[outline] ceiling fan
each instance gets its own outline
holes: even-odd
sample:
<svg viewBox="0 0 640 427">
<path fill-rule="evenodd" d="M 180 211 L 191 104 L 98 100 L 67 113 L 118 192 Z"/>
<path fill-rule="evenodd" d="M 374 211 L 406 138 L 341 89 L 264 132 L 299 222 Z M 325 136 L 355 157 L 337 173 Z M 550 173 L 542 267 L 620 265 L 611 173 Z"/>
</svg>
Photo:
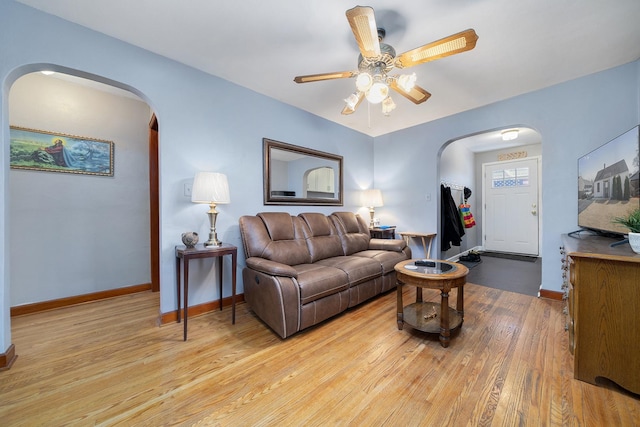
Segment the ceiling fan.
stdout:
<svg viewBox="0 0 640 427">
<path fill-rule="evenodd" d="M 357 6 L 346 11 L 346 16 L 359 47 L 358 70 L 298 76 L 293 79 L 297 83 L 303 83 L 356 77 L 356 91 L 345 100 L 346 105 L 342 111 L 344 115 L 353 113 L 365 98 L 372 104 L 382 103 L 382 111 L 386 116 L 395 108 L 395 104 L 389 95 L 390 88 L 417 105 L 425 101 L 432 95 L 416 83 L 416 74 L 389 75 L 393 67 L 402 69 L 470 50 L 474 48 L 478 37 L 472 28 L 397 55 L 393 47 L 382 42 L 386 30 L 377 27 L 373 7 Z"/>
</svg>

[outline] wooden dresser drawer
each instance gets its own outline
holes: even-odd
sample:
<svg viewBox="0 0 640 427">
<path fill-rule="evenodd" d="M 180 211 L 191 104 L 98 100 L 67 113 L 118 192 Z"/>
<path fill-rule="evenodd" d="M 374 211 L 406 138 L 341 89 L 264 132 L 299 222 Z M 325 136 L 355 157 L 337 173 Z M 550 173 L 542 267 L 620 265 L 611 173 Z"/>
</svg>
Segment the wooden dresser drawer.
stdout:
<svg viewBox="0 0 640 427">
<path fill-rule="evenodd" d="M 640 394 L 640 255 L 634 253 L 628 245 L 610 246 L 614 240 L 597 236 L 573 237 L 564 234 L 562 250 L 563 286 L 565 294 L 567 322 L 566 326 L 569 336 L 569 349 L 574 355 L 574 378 L 596 385 L 598 378 L 607 378 L 633 393 Z"/>
</svg>

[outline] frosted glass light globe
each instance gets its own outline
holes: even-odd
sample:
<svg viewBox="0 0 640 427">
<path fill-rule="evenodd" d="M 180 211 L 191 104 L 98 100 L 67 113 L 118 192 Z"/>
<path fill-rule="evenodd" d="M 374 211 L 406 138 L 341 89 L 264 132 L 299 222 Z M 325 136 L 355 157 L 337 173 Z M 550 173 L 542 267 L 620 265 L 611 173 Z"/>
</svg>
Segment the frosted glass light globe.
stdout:
<svg viewBox="0 0 640 427">
<path fill-rule="evenodd" d="M 371 87 L 367 93 L 366 97 L 369 102 L 373 104 L 378 104 L 384 100 L 388 95 L 389 89 L 384 83 L 380 82 L 375 82 Z"/>
</svg>

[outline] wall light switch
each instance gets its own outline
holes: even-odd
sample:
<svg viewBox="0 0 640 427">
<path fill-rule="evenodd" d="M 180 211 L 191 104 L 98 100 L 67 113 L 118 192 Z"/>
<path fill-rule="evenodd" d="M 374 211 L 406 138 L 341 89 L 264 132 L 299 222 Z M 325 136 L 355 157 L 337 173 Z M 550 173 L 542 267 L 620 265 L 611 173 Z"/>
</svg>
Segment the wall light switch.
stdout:
<svg viewBox="0 0 640 427">
<path fill-rule="evenodd" d="M 192 191 L 192 184 L 190 183 L 185 183 L 184 186 L 184 196 L 187 197 L 191 197 Z"/>
</svg>

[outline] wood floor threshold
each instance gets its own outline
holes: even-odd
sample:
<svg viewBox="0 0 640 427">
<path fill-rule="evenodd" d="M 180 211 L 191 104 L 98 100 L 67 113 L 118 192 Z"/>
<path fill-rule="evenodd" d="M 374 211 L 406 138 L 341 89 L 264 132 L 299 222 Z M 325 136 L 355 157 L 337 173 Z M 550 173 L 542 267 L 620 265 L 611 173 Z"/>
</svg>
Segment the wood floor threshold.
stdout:
<svg viewBox="0 0 640 427">
<path fill-rule="evenodd" d="M 40 312 L 74 305 L 89 302 L 142 292 L 151 291 L 151 283 L 131 286 L 92 293 L 75 296 L 52 300 L 17 306 L 10 308 L 10 316 L 12 317 Z"/>
<path fill-rule="evenodd" d="M 540 298 L 544 298 L 561 301 L 563 298 L 564 293 L 562 292 L 543 289 L 541 288 L 539 291 L 539 296 Z"/>
<path fill-rule="evenodd" d="M 17 358 L 17 356 L 15 353 L 15 347 L 12 343 L 5 353 L 0 354 L 0 371 L 9 370 Z"/>
</svg>

